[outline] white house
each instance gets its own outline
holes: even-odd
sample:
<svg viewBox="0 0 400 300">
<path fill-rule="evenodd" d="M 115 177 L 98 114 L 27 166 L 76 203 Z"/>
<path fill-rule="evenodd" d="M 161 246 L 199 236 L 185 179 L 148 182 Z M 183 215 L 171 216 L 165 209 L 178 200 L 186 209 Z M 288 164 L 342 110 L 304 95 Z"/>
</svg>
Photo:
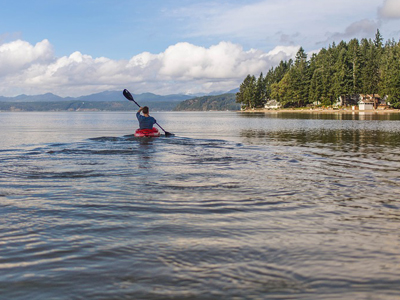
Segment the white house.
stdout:
<svg viewBox="0 0 400 300">
<path fill-rule="evenodd" d="M 382 101 L 381 97 L 377 94 L 360 94 L 358 104 L 359 102 L 359 110 L 369 110 L 376 109 L 381 102 Z M 371 106 L 372 104 L 372 108 Z"/>
<path fill-rule="evenodd" d="M 276 100 L 268 100 L 266 104 L 265 103 L 265 108 L 268 109 L 277 109 L 281 107 L 281 104 Z"/>
<path fill-rule="evenodd" d="M 374 108 L 374 102 L 370 100 L 362 100 L 358 102 L 359 106 L 359 110 L 373 110 Z"/>
</svg>

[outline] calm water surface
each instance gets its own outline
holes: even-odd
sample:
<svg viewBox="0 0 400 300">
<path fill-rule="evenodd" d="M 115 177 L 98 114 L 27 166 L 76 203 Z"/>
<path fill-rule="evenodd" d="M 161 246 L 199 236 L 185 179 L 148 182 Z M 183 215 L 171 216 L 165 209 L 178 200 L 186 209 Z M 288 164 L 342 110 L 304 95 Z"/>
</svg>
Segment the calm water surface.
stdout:
<svg viewBox="0 0 400 300">
<path fill-rule="evenodd" d="M 211 113 L 154 113 L 155 117 L 165 129 L 176 134 L 173 138 L 138 139 L 131 136 L 137 124 L 132 113 L 0 113 L 0 299 L 400 299 L 400 114 L 350 114 L 249 114 L 229 112 Z"/>
</svg>

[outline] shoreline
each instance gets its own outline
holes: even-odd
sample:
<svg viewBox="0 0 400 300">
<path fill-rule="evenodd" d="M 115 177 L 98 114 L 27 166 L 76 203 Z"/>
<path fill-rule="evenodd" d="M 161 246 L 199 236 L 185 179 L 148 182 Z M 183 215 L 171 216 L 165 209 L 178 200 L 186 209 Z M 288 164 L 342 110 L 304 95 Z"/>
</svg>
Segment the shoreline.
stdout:
<svg viewBox="0 0 400 300">
<path fill-rule="evenodd" d="M 320 109 L 322 108 L 313 109 L 307 108 L 301 109 L 286 108 L 288 109 L 271 109 L 259 108 L 261 109 L 241 110 L 237 112 L 246 113 L 267 113 L 265 114 L 272 113 L 323 113 L 340 114 L 344 114 L 367 113 L 376 113 L 380 114 L 393 113 L 400 113 L 400 109 L 384 109 L 362 110 L 340 109 Z"/>
</svg>

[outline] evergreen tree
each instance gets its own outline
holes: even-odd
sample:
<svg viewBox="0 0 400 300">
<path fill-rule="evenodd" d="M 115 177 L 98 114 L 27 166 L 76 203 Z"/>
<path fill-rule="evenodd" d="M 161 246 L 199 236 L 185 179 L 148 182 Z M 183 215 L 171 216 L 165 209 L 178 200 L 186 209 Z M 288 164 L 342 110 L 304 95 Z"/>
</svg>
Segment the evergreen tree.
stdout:
<svg viewBox="0 0 400 300">
<path fill-rule="evenodd" d="M 299 108 L 308 102 L 308 92 L 309 88 L 308 67 L 307 55 L 301 46 L 296 55 L 294 66 L 289 72 L 291 81 L 291 85 L 294 89 L 292 93 L 294 97 L 292 101 L 296 103 Z"/>
<path fill-rule="evenodd" d="M 391 44 L 387 44 L 385 54 L 385 59 L 383 60 L 382 75 L 382 86 L 381 90 L 382 96 L 388 95 L 388 101 L 396 108 L 400 108 L 400 43 L 396 44 L 393 41 Z"/>
<path fill-rule="evenodd" d="M 274 70 L 272 67 L 268 72 L 264 79 L 265 93 L 265 99 L 271 99 L 271 85 L 275 83 L 274 76 Z M 282 64 L 282 61 L 281 62 Z"/>
<path fill-rule="evenodd" d="M 309 93 L 309 98 L 310 102 L 319 102 L 324 105 L 330 105 L 330 101 L 328 96 L 330 88 L 331 78 L 329 62 L 329 54 L 327 50 L 322 48 L 318 55 L 313 56 L 310 63 L 310 75 L 311 77 Z"/>
<path fill-rule="evenodd" d="M 255 85 L 254 98 L 254 107 L 257 108 L 263 107 L 265 103 L 266 92 L 266 88 L 263 76 L 263 75 L 262 71 Z"/>
<path fill-rule="evenodd" d="M 374 48 L 381 49 L 383 45 L 383 38 L 381 34 L 380 33 L 379 29 L 377 29 L 377 31 L 375 35 L 374 45 L 376 47 Z"/>
<path fill-rule="evenodd" d="M 278 82 L 280 83 L 274 83 L 271 88 L 272 88 L 272 97 L 281 103 L 283 107 L 289 107 L 293 105 L 293 91 L 291 79 L 289 72 L 284 75 L 284 76 L 281 81 Z"/>
<path fill-rule="evenodd" d="M 380 80 L 380 63 L 381 55 L 380 57 L 381 52 L 380 51 L 371 40 L 363 39 L 361 43 L 362 65 L 362 72 L 361 74 L 362 78 L 361 93 L 366 94 L 377 94 L 378 92 Z"/>
<path fill-rule="evenodd" d="M 351 62 L 352 78 L 352 88 L 350 94 L 355 94 L 361 90 L 361 68 L 360 47 L 358 39 L 353 39 L 349 42 L 348 47 L 348 57 L 350 64 Z"/>
<path fill-rule="evenodd" d="M 239 91 L 236 95 L 236 102 L 242 104 L 244 108 L 254 108 L 255 106 L 255 96 L 254 98 L 255 93 L 255 89 L 256 85 L 255 84 L 256 80 L 254 76 L 255 75 L 251 76 L 252 75 L 248 74 L 244 81 L 240 86 Z"/>
<path fill-rule="evenodd" d="M 317 68 L 313 73 L 312 79 L 311 79 L 310 83 L 309 98 L 311 103 L 320 104 L 324 103 L 323 102 L 324 97 L 323 88 L 323 69 L 321 68 Z"/>
<path fill-rule="evenodd" d="M 350 95 L 352 91 L 352 69 L 351 64 L 348 59 L 347 53 L 347 49 L 344 47 L 342 47 L 338 56 L 337 60 L 335 64 L 335 70 L 333 87 L 334 95 L 335 99 L 341 96 Z"/>
<path fill-rule="evenodd" d="M 304 106 L 309 103 L 319 102 L 326 106 L 332 105 L 339 96 L 350 96 L 356 94 L 378 94 L 382 97 L 388 95 L 390 103 L 400 108 L 400 42 L 389 41 L 383 46 L 383 39 L 378 29 L 374 40 L 368 39 L 357 40 L 353 39 L 348 42 L 342 41 L 337 45 L 333 43 L 328 48 L 324 48 L 312 56 L 310 61 L 307 61 L 307 55 L 302 47 L 298 51 L 294 60 L 281 61 L 279 65 L 270 69 L 264 78 L 262 72 L 257 80 L 254 76 L 248 75 L 240 86 L 240 90 L 236 96 L 236 101 L 241 103 L 247 108 L 261 107 L 266 99 L 276 99 L 285 107 Z"/>
</svg>

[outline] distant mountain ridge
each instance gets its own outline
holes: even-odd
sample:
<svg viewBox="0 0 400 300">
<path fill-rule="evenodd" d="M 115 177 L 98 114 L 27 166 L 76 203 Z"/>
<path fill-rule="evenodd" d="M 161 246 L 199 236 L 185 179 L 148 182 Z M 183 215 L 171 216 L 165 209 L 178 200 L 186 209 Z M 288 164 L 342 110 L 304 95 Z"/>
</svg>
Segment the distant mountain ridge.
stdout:
<svg viewBox="0 0 400 300">
<path fill-rule="evenodd" d="M 40 95 L 27 95 L 23 94 L 13 97 L 8 97 L 0 96 L 0 102 L 49 102 L 70 101 L 107 102 L 123 101 L 127 101 L 124 97 L 121 91 L 103 91 L 105 92 L 96 93 L 88 95 L 76 97 L 61 97 L 52 93 L 48 93 Z M 176 94 L 166 95 L 159 95 L 152 93 L 144 93 L 140 94 L 133 94 L 134 99 L 138 102 L 179 102 L 187 100 L 195 97 L 199 94 L 193 95 Z"/>
<path fill-rule="evenodd" d="M 38 95 L 27 95 L 23 94 L 15 97 L 8 97 L 0 96 L 0 112 L 5 111 L 136 111 L 137 107 L 133 102 L 129 101 L 123 96 L 122 91 L 104 91 L 104 92 L 78 97 L 62 97 L 49 93 Z M 135 100 L 142 106 L 149 106 L 152 111 L 162 111 L 185 110 L 189 111 L 200 110 L 206 111 L 209 110 L 235 110 L 239 108 L 239 104 L 235 103 L 235 94 L 236 90 L 231 90 L 230 92 L 218 95 L 210 94 L 206 96 L 186 95 L 179 94 L 167 95 L 162 96 L 151 93 L 145 93 L 133 95 Z"/>
<path fill-rule="evenodd" d="M 26 95 L 24 94 L 13 97 L 8 97 L 0 96 L 0 102 L 48 102 L 71 101 L 106 102 L 123 101 L 127 101 L 124 97 L 121 91 L 105 91 L 98 93 L 76 97 L 61 97 L 52 93 L 48 93 L 40 95 Z M 178 94 L 174 95 L 166 95 L 164 96 L 151 93 L 144 93 L 142 94 L 133 95 L 136 101 L 164 102 L 168 101 L 173 102 L 177 102 L 186 100 L 194 96 L 188 95 L 182 95 Z"/>
<path fill-rule="evenodd" d="M 49 102 L 66 101 L 74 99 L 70 97 L 68 97 L 64 98 L 53 94 L 51 93 L 45 93 L 47 94 L 37 95 L 27 95 L 23 94 L 13 97 L 8 97 L 0 96 L 0 101 L 5 102 L 35 102 L 39 101 L 43 102 Z"/>
<path fill-rule="evenodd" d="M 236 97 L 235 93 L 227 93 L 225 94 L 210 96 L 196 97 L 181 102 L 176 106 L 174 110 L 179 111 L 215 111 L 236 110 L 240 110 L 240 104 L 236 102 Z"/>
</svg>

